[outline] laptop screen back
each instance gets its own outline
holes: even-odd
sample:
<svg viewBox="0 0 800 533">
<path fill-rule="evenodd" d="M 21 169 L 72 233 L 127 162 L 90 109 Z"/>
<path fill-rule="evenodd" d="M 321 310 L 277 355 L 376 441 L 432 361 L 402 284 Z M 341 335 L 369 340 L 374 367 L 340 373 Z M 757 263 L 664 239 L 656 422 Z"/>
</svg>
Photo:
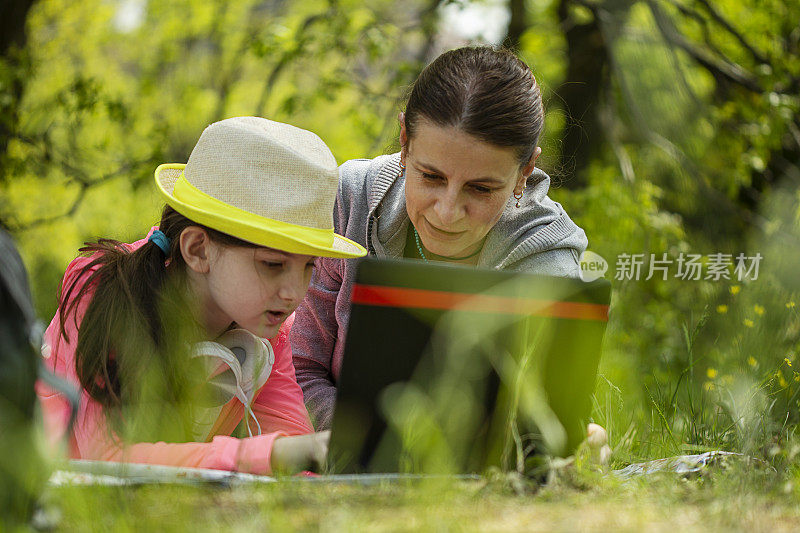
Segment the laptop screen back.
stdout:
<svg viewBox="0 0 800 533">
<path fill-rule="evenodd" d="M 352 310 L 340 376 L 329 453 L 329 464 L 333 472 L 481 472 L 491 466 L 512 469 L 522 468 L 533 450 L 544 450 L 555 455 L 568 455 L 583 440 L 607 317 L 610 287 L 606 281 L 587 283 L 578 280 L 410 261 L 391 261 L 368 258 L 360 261 L 352 296 Z"/>
</svg>

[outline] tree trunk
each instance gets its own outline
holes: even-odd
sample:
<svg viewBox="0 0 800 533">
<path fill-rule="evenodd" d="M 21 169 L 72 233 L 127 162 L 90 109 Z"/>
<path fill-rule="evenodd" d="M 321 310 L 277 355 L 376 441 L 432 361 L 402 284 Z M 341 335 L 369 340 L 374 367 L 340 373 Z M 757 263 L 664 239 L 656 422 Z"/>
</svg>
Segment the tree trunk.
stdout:
<svg viewBox="0 0 800 533">
<path fill-rule="evenodd" d="M 578 24 L 570 14 L 571 0 L 561 0 L 558 11 L 559 20 L 566 38 L 568 63 L 566 78 L 558 90 L 558 100 L 563 103 L 566 120 L 559 166 L 565 175 L 564 184 L 567 188 L 576 189 L 585 187 L 587 183 L 585 170 L 591 158 L 603 141 L 599 124 L 598 110 L 601 100 L 601 90 L 608 75 L 608 58 L 605 40 L 596 13 L 590 22 Z"/>
<path fill-rule="evenodd" d="M 35 0 L 5 0 L 0 6 L 0 57 L 5 58 L 13 44 L 18 48 L 24 47 L 26 40 L 25 25 L 28 12 Z"/>
<path fill-rule="evenodd" d="M 5 67 L 8 78 L 4 80 L 5 86 L 0 92 L 0 150 L 0 181 L 5 180 L 6 154 L 9 140 L 17 126 L 19 105 L 24 91 L 24 81 L 27 77 L 27 62 L 24 56 L 24 49 L 26 42 L 26 22 L 28 13 L 35 0 L 4 0 L 0 5 L 0 61 Z M 0 227 L 7 227 L 6 221 L 0 219 Z"/>
<path fill-rule="evenodd" d="M 510 18 L 507 29 L 506 36 L 503 42 L 503 46 L 507 48 L 515 51 L 519 49 L 521 37 L 528 27 L 525 5 L 525 0 L 509 0 L 509 4 Z"/>
</svg>

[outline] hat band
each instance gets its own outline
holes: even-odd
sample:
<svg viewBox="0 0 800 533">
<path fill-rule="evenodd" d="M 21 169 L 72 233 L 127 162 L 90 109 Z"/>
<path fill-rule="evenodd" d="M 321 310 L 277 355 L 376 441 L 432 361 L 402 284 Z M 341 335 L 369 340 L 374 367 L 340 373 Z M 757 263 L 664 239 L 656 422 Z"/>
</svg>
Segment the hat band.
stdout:
<svg viewBox="0 0 800 533">
<path fill-rule="evenodd" d="M 189 216 L 197 222 L 208 226 L 237 238 L 265 246 L 290 251 L 297 246 L 297 241 L 313 247 L 330 248 L 334 241 L 334 228 L 323 229 L 293 224 L 261 216 L 236 207 L 215 198 L 197 188 L 188 181 L 183 171 L 174 185 L 173 197 L 178 203 L 190 208 L 192 212 Z"/>
</svg>

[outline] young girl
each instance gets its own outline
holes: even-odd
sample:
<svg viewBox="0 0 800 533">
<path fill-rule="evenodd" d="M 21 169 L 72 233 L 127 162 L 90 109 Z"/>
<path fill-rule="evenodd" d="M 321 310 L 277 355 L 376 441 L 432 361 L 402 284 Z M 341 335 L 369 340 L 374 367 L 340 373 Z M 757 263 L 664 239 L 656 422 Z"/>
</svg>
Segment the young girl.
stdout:
<svg viewBox="0 0 800 533">
<path fill-rule="evenodd" d="M 327 146 L 313 133 L 262 118 L 240 117 L 215 123 L 206 128 L 185 165 L 162 165 L 155 171 L 156 184 L 166 200 L 160 224 L 143 239 L 129 245 L 104 238 L 81 249 L 84 254 L 69 265 L 64 278 L 58 311 L 46 332 L 42 355 L 56 373 L 81 384 L 82 401 L 69 437 L 69 455 L 74 458 L 234 470 L 256 474 L 301 469 L 324 456 L 328 435 L 313 432 L 294 373 L 287 335 L 291 315 L 306 293 L 316 257 L 357 257 L 365 254 L 363 247 L 333 232 L 333 206 L 338 186 L 336 161 Z M 63 397 L 41 385 L 38 390 L 48 431 L 54 438 L 64 433 L 69 421 L 69 408 Z"/>
</svg>

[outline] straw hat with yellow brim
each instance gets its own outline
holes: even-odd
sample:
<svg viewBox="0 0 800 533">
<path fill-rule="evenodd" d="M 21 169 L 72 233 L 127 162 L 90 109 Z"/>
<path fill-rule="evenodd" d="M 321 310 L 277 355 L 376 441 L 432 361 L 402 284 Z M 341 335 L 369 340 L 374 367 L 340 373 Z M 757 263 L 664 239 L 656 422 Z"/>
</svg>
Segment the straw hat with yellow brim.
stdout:
<svg viewBox="0 0 800 533">
<path fill-rule="evenodd" d="M 156 184 L 170 206 L 191 220 L 245 241 L 291 253 L 317 256 L 347 258 L 364 256 L 367 252 L 362 246 L 335 233 L 333 229 L 333 209 L 338 187 L 338 170 L 334 156 L 321 139 L 313 133 L 285 124 L 258 117 L 236 117 L 213 123 L 204 130 L 186 164 L 162 164 L 155 171 Z"/>
</svg>

